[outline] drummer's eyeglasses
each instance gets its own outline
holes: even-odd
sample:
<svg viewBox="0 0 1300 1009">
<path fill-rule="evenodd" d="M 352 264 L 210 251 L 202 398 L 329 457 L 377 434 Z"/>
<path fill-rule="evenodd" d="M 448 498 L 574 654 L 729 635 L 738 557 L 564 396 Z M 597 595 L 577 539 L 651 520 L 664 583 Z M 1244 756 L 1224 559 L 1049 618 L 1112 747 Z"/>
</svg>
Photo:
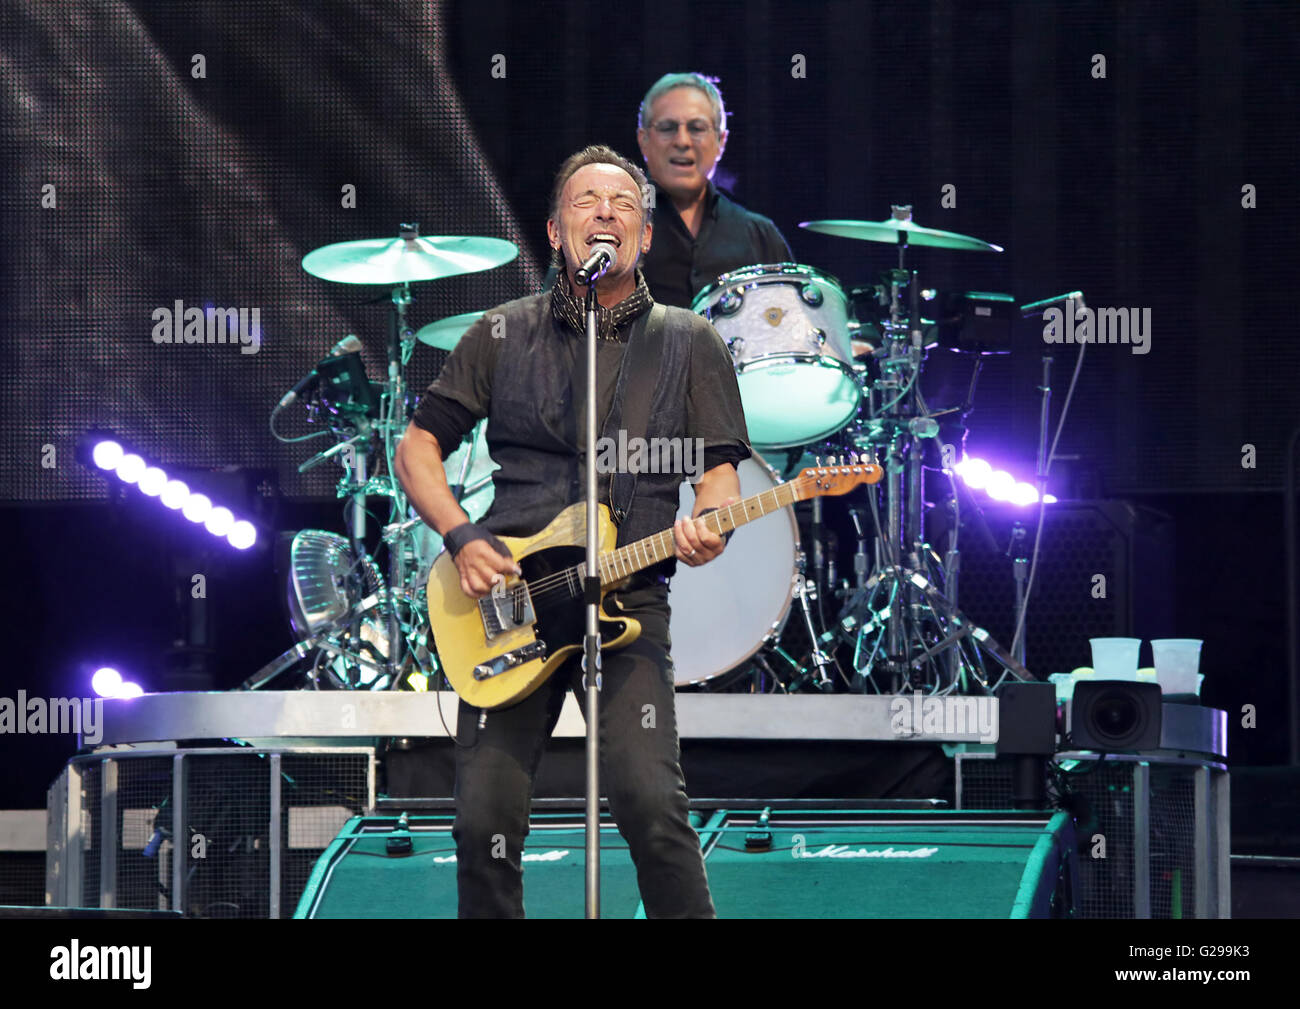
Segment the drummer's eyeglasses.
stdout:
<svg viewBox="0 0 1300 1009">
<path fill-rule="evenodd" d="M 678 134 L 681 124 L 674 120 L 661 120 L 651 124 L 651 129 L 663 139 L 670 139 Z M 703 119 L 695 119 L 685 124 L 689 135 L 693 139 L 701 139 L 708 135 L 714 128 L 713 124 Z"/>
</svg>

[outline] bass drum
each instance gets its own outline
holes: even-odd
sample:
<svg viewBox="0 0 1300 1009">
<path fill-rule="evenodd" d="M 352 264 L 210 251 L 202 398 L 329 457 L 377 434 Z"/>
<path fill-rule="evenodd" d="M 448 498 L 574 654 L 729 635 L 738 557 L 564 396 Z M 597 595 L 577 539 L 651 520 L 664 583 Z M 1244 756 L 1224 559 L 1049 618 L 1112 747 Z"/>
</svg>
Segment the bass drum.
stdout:
<svg viewBox="0 0 1300 1009">
<path fill-rule="evenodd" d="M 791 606 L 800 540 L 793 508 L 782 508 L 778 514 L 765 516 L 736 530 L 722 557 L 695 569 L 679 562 L 670 590 L 672 653 L 677 687 L 704 682 L 742 665 L 783 629 Z M 742 498 L 769 490 L 781 483 L 770 466 L 755 457 L 738 464 Z M 693 487 L 682 483 L 678 517 L 690 517 L 694 504 Z"/>
<path fill-rule="evenodd" d="M 494 488 L 491 475 L 498 467 L 488 454 L 486 435 L 487 420 L 479 422 L 469 436 L 443 463 L 448 481 L 454 489 L 459 485 L 465 488 L 458 501 L 472 522 L 477 522 L 485 516 L 494 500 Z M 426 584 L 431 567 L 443 547 L 443 539 L 432 528 L 421 522 L 413 528 L 413 546 L 415 570 L 418 574 L 414 584 L 421 591 Z"/>
</svg>

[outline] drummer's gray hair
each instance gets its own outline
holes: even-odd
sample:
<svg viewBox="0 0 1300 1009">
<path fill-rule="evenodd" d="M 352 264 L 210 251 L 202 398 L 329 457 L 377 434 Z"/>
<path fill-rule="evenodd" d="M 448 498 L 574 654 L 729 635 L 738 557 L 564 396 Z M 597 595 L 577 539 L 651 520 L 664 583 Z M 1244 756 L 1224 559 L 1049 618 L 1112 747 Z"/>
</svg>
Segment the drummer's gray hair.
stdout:
<svg viewBox="0 0 1300 1009">
<path fill-rule="evenodd" d="M 670 90 L 681 87 L 691 87 L 700 91 L 708 98 L 713 114 L 713 125 L 719 134 L 725 132 L 727 119 L 724 102 L 717 86 L 717 78 L 711 78 L 697 72 L 667 73 L 653 84 L 645 95 L 640 106 L 638 117 L 638 129 L 648 128 L 652 105 L 657 99 Z"/>
</svg>

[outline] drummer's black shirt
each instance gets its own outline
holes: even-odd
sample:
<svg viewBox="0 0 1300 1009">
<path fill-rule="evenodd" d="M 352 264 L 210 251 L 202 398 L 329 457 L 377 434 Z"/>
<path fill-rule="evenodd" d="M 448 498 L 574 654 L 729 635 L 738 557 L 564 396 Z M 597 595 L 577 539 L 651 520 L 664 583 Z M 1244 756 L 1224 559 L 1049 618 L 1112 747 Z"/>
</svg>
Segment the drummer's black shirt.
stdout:
<svg viewBox="0 0 1300 1009">
<path fill-rule="evenodd" d="M 723 274 L 748 266 L 792 261 L 792 254 L 783 236 L 770 219 L 747 210 L 723 194 L 710 181 L 699 235 L 692 236 L 666 191 L 657 186 L 653 223 L 652 244 L 641 265 L 654 300 L 662 304 L 690 308 L 695 295 Z"/>
</svg>

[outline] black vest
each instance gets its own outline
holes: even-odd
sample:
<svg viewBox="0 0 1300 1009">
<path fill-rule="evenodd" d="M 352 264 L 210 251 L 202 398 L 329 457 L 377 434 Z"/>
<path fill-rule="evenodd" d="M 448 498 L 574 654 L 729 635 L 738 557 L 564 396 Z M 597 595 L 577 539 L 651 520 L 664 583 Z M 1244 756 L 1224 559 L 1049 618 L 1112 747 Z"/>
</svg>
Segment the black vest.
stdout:
<svg viewBox="0 0 1300 1009">
<path fill-rule="evenodd" d="M 504 334 L 493 375 L 486 436 L 490 454 L 500 468 L 494 475 L 494 503 L 482 524 L 497 534 L 522 536 L 537 533 L 566 506 L 585 499 L 585 472 L 578 454 L 578 432 L 586 425 L 582 402 L 575 402 L 573 384 L 584 381 L 585 339 L 553 318 L 549 293 L 516 300 L 485 314 L 504 316 Z M 613 407 L 598 426 L 602 437 L 617 439 L 623 398 L 629 383 L 656 382 L 644 437 L 685 439 L 691 339 L 704 320 L 687 310 L 667 308 L 657 375 L 630 375 L 626 348 L 615 387 Z M 638 473 L 632 503 L 617 533 L 621 546 L 670 527 L 676 518 L 683 473 Z M 612 474 L 598 475 L 600 500 L 609 506 Z M 640 331 L 646 316 L 629 325 Z M 577 372 L 569 368 L 576 348 Z"/>
</svg>

